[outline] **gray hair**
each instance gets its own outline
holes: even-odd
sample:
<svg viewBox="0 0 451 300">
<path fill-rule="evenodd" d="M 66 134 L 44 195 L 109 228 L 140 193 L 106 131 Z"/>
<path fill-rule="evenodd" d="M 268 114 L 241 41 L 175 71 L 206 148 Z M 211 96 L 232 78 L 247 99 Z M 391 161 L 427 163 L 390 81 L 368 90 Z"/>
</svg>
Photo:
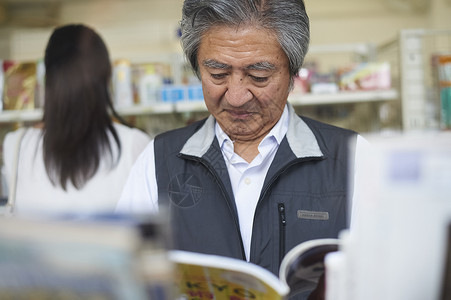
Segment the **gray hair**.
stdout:
<svg viewBox="0 0 451 300">
<path fill-rule="evenodd" d="M 305 10 L 303 0 L 185 0 L 182 12 L 181 29 L 182 33 L 181 40 L 182 45 L 185 55 L 198 77 L 200 77 L 197 56 L 202 36 L 206 32 L 213 26 L 218 25 L 236 26 L 243 25 L 257 25 L 273 31 L 276 35 L 281 47 L 289 59 L 291 80 L 297 74 L 303 63 L 304 58 L 308 50 L 310 36 L 309 23 L 309 19 Z"/>
</svg>

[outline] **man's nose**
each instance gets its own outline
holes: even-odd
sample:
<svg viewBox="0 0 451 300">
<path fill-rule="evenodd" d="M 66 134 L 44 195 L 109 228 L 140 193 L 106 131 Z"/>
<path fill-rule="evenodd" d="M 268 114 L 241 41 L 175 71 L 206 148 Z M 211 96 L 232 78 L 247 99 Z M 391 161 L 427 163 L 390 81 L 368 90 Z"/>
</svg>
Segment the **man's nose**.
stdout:
<svg viewBox="0 0 451 300">
<path fill-rule="evenodd" d="M 240 107 L 249 101 L 253 99 L 253 95 L 249 88 L 248 83 L 247 85 L 245 76 L 241 75 L 234 75 L 230 76 L 225 95 L 226 101 L 231 105 L 235 107 Z"/>
</svg>

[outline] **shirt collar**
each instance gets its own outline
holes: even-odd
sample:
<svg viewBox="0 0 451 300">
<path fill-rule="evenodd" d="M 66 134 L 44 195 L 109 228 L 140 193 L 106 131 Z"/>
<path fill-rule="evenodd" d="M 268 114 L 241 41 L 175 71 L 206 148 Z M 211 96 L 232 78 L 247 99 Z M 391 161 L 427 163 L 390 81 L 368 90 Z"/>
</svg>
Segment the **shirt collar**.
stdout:
<svg viewBox="0 0 451 300">
<path fill-rule="evenodd" d="M 322 157 L 323 155 L 318 143 L 314 134 L 307 124 L 298 116 L 296 114 L 292 106 L 288 102 L 282 116 L 278 123 L 283 124 L 288 123 L 288 129 L 286 135 L 288 143 L 294 154 L 298 157 Z M 201 157 L 205 154 L 216 136 L 221 147 L 226 139 L 230 140 L 224 132 L 223 136 L 218 135 L 217 129 L 220 129 L 212 115 L 210 115 L 202 126 L 185 144 L 180 152 L 183 154 Z M 277 137 L 273 137 L 280 143 L 284 137 L 283 129 L 278 133 L 274 133 Z M 288 117 L 283 116 L 288 109 Z M 277 130 L 273 128 L 275 132 Z"/>
</svg>

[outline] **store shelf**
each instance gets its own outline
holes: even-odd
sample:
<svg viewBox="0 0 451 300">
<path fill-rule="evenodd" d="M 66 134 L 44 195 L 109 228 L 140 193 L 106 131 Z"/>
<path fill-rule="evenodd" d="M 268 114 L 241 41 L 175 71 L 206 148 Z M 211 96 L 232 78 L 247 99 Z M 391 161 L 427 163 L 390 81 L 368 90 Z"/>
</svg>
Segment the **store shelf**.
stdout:
<svg viewBox="0 0 451 300">
<path fill-rule="evenodd" d="M 33 110 L 6 110 L 1 112 L 0 115 L 0 123 L 22 122 L 32 121 L 36 121 L 42 119 L 43 111 L 42 109 L 35 109 Z"/>
<path fill-rule="evenodd" d="M 315 105 L 336 104 L 366 102 L 393 100 L 398 99 L 398 94 L 397 90 L 391 89 L 392 90 L 368 91 L 362 91 L 342 92 L 334 94 L 291 94 L 289 97 L 289 102 L 296 106 L 303 105 Z M 173 103 L 160 103 L 149 105 L 136 105 L 128 107 L 123 107 L 117 108 L 117 112 L 122 116 L 132 116 L 153 115 L 188 112 L 206 111 L 207 107 L 203 101 L 181 101 Z M 35 109 L 33 110 L 7 110 L 0 113 L 0 123 L 4 123 L 38 121 L 42 119 L 43 109 Z"/>
<path fill-rule="evenodd" d="M 178 112 L 182 112 L 201 111 L 205 111 L 208 109 L 207 108 L 204 101 L 181 101 L 175 103 L 175 111 Z"/>
<path fill-rule="evenodd" d="M 174 110 L 174 104 L 172 103 L 156 103 L 158 104 L 146 105 L 136 105 L 128 107 L 121 107 L 117 108 L 117 110 L 118 114 L 122 116 L 145 115 L 165 114 L 172 113 Z"/>
<path fill-rule="evenodd" d="M 290 103 L 294 105 L 315 105 L 336 104 L 351 103 L 366 102 L 379 101 L 394 100 L 398 98 L 398 91 L 394 89 L 388 90 L 360 91 L 343 91 L 338 93 L 310 94 L 290 94 L 289 99 Z"/>
<path fill-rule="evenodd" d="M 135 106 L 117 108 L 117 112 L 122 116 L 132 116 L 147 115 L 166 114 L 174 112 L 174 103 L 159 103 L 152 105 L 133 105 Z M 36 109 L 30 110 L 5 110 L 0 113 L 0 123 L 27 122 L 33 122 L 41 120 L 43 115 L 43 110 L 40 108 Z"/>
<path fill-rule="evenodd" d="M 388 90 L 366 91 L 354 91 L 325 94 L 290 94 L 288 99 L 291 104 L 295 106 L 310 105 L 341 104 L 348 103 L 370 102 L 385 101 L 397 100 L 399 92 L 394 89 Z M 174 108 L 176 112 L 205 111 L 207 110 L 204 102 L 200 101 L 182 101 L 175 103 Z"/>
</svg>

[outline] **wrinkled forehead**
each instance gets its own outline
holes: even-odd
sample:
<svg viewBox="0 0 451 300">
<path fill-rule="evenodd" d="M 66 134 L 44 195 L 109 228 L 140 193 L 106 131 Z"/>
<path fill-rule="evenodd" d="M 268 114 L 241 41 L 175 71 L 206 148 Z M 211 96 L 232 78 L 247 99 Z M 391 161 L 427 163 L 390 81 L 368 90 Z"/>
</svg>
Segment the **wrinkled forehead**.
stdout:
<svg viewBox="0 0 451 300">
<path fill-rule="evenodd" d="M 270 37 L 275 42 L 280 45 L 278 41 L 278 36 L 275 30 L 260 25 L 260 24 L 253 22 L 244 22 L 237 25 L 233 24 L 226 24 L 218 23 L 211 26 L 206 29 L 201 35 L 200 43 L 202 43 L 205 37 L 212 37 L 222 34 L 227 33 L 238 37 L 244 34 L 244 33 L 249 34 L 253 33 L 258 36 L 262 38 Z"/>
<path fill-rule="evenodd" d="M 281 49 L 281 47 L 276 34 L 271 30 L 252 24 L 244 24 L 239 26 L 217 25 L 211 27 L 202 34 L 200 41 L 200 48 L 204 47 L 218 47 L 230 51 L 247 51 L 259 49 L 264 51 L 266 48 L 277 49 Z"/>
</svg>

